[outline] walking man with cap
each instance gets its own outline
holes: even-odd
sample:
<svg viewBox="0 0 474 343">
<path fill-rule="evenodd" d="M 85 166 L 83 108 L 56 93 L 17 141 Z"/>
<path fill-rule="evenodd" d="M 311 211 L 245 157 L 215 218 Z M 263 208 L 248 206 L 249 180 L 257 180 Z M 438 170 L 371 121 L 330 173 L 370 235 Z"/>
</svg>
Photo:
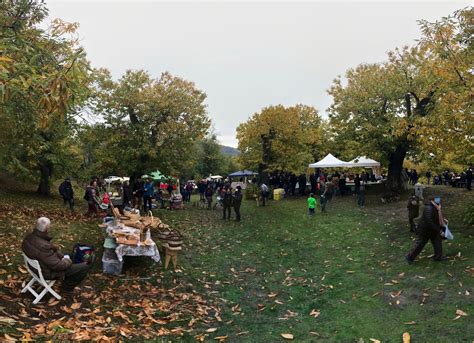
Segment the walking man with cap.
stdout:
<svg viewBox="0 0 474 343">
<path fill-rule="evenodd" d="M 447 220 L 442 217 L 441 208 L 441 201 L 439 197 L 431 198 L 428 203 L 426 203 L 421 217 L 418 224 L 417 233 L 418 236 L 414 246 L 406 257 L 406 259 L 409 264 L 413 263 L 415 259 L 422 250 L 428 241 L 431 241 L 434 249 L 434 255 L 433 259 L 436 261 L 441 261 L 449 259 L 442 255 L 442 235 L 444 235 L 443 228 L 447 225 Z"/>
</svg>

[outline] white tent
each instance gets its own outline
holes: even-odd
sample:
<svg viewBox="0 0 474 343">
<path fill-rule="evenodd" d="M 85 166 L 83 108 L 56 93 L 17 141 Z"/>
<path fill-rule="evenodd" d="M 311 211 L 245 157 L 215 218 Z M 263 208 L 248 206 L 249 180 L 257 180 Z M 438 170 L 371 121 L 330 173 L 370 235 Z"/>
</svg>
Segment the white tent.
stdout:
<svg viewBox="0 0 474 343">
<path fill-rule="evenodd" d="M 380 162 L 374 160 L 366 157 L 367 156 L 359 156 L 348 162 L 348 166 L 351 167 L 380 167 Z"/>
<path fill-rule="evenodd" d="M 309 164 L 308 168 L 322 168 L 341 167 L 350 167 L 350 165 L 346 162 L 340 160 L 336 158 L 336 157 L 329 153 L 328 155 L 321 160 L 315 163 Z"/>
</svg>

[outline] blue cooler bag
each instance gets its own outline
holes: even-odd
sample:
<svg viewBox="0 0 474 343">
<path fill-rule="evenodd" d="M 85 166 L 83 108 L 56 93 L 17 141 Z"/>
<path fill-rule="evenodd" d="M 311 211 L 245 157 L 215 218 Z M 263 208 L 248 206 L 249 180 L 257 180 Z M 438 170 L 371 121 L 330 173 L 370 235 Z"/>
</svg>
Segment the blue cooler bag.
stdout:
<svg viewBox="0 0 474 343">
<path fill-rule="evenodd" d="M 79 244 L 75 244 L 73 248 L 73 256 L 72 260 L 74 264 L 80 263 L 84 263 L 91 264 L 94 260 L 95 259 L 94 248 L 92 245 Z"/>
</svg>

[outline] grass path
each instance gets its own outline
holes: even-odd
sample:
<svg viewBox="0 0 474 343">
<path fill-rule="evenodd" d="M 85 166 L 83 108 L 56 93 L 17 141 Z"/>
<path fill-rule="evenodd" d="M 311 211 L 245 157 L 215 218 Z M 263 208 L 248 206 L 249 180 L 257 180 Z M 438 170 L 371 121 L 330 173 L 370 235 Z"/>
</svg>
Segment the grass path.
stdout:
<svg viewBox="0 0 474 343">
<path fill-rule="evenodd" d="M 403 332 L 409 332 L 414 342 L 470 342 L 474 339 L 473 264 L 473 228 L 462 223 L 463 206 L 474 197 L 465 191 L 443 187 L 428 189 L 428 195 L 438 192 L 446 200 L 445 211 L 456 239 L 444 245 L 444 252 L 452 258 L 448 262 L 436 263 L 427 258 L 432 252 L 432 246 L 427 246 L 415 264 L 408 266 L 403 257 L 411 246 L 413 237 L 409 234 L 405 216 L 405 201 L 381 206 L 374 195 L 368 195 L 366 210 L 358 210 L 352 197 L 336 198 L 328 205 L 328 213 L 310 218 L 306 214 L 305 199 L 286 199 L 263 208 L 256 208 L 253 202 L 244 201 L 242 222 L 224 222 L 219 211 L 209 211 L 191 207 L 183 211 L 155 211 L 161 219 L 184 232 L 187 247 L 180 258 L 181 272 L 163 272 L 146 259 L 133 260 L 129 265 L 127 276 L 153 275 L 155 284 L 168 289 L 178 286 L 201 295 L 217 310 L 208 312 L 209 319 L 200 320 L 197 324 L 173 339 L 193 340 L 198 339 L 210 340 L 219 337 L 223 340 L 235 342 L 282 342 L 281 333 L 292 333 L 296 341 L 369 342 L 371 338 L 386 342 L 400 342 Z M 61 204 L 56 199 L 44 207 L 28 203 L 24 195 L 0 194 L 11 203 L 21 203 L 36 210 L 23 217 L 21 225 L 1 215 L 2 238 L 18 235 L 16 227 L 23 227 L 41 211 L 47 212 Z M 60 224 L 63 229 L 58 238 L 67 247 L 85 238 L 99 246 L 101 237 L 97 234 L 96 223 L 70 219 L 71 225 Z M 13 261 L 4 270 L 15 273 L 20 262 L 17 252 L 4 250 L 1 254 Z M 102 283 L 93 286 L 95 292 L 106 292 L 108 276 Z M 457 308 L 469 314 L 455 320 Z M 177 326 L 170 322 L 165 327 Z M 100 275 L 99 264 L 96 273 Z M 86 285 L 92 287 L 89 279 Z"/>
</svg>

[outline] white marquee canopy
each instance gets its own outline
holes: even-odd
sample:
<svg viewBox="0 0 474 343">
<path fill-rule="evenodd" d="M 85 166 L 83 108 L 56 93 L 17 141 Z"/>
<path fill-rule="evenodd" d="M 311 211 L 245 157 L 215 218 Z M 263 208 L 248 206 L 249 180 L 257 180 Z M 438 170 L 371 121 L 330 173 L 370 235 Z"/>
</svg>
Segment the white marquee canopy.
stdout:
<svg viewBox="0 0 474 343">
<path fill-rule="evenodd" d="M 340 167 L 338 168 L 369 167 L 367 168 L 374 167 L 380 167 L 380 162 L 376 161 L 365 156 L 359 156 L 348 162 L 340 160 L 331 154 L 329 154 L 319 161 L 315 163 L 309 164 L 308 168 L 335 168 Z"/>
<path fill-rule="evenodd" d="M 366 157 L 367 156 L 359 156 L 348 162 L 349 165 L 350 163 L 350 167 L 380 167 L 380 162 L 374 160 Z"/>
<path fill-rule="evenodd" d="M 336 157 L 329 153 L 328 155 L 321 160 L 315 163 L 309 164 L 308 168 L 323 168 L 342 167 L 350 167 L 349 163 L 338 159 Z"/>
</svg>

